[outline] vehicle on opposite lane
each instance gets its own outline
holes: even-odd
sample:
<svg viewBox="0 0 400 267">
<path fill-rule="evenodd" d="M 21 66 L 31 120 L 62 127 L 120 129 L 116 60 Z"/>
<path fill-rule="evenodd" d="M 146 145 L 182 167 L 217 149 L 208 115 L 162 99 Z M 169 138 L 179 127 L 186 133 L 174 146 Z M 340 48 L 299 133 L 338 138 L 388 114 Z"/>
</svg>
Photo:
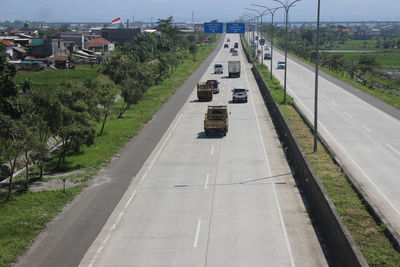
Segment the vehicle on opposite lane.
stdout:
<svg viewBox="0 0 400 267">
<path fill-rule="evenodd" d="M 277 65 L 277 69 L 285 69 L 286 64 L 285 61 L 278 61 Z"/>
</svg>

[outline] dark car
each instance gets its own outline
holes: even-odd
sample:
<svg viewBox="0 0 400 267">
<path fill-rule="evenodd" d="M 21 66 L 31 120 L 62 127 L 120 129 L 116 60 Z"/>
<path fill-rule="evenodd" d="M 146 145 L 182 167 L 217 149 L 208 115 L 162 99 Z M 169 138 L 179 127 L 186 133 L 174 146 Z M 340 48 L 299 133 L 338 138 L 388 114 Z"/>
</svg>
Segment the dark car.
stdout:
<svg viewBox="0 0 400 267">
<path fill-rule="evenodd" d="M 265 53 L 264 56 L 264 60 L 271 60 L 271 54 L 269 53 Z"/>
<path fill-rule="evenodd" d="M 237 42 L 234 43 L 234 48 L 238 48 L 239 47 Z"/>
<path fill-rule="evenodd" d="M 229 45 L 228 44 L 224 44 L 224 48 L 229 48 Z"/>
</svg>

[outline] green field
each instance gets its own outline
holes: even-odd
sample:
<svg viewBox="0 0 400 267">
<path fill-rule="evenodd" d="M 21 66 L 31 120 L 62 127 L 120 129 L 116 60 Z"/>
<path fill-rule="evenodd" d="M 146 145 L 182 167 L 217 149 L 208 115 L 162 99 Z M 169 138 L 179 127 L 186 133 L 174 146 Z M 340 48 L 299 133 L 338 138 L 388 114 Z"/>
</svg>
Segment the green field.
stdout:
<svg viewBox="0 0 400 267">
<path fill-rule="evenodd" d="M 348 52 L 332 53 L 335 54 L 343 55 L 343 56 L 346 62 L 350 62 L 351 60 L 355 60 L 356 65 L 358 63 L 358 59 L 361 55 L 365 55 L 370 56 L 375 58 L 379 64 L 379 68 L 390 69 L 399 69 L 400 71 L 400 50 L 399 53 L 392 52 L 384 53 L 362 53 Z"/>
<path fill-rule="evenodd" d="M 133 105 L 124 115 L 122 119 L 116 119 L 116 115 L 112 116 L 106 125 L 103 136 L 95 138 L 95 144 L 89 147 L 85 147 L 78 153 L 69 153 L 66 159 L 65 171 L 75 170 L 81 173 L 63 177 L 69 180 L 77 182 L 77 186 L 67 190 L 65 195 L 60 190 L 23 194 L 16 190 L 10 201 L 5 202 L 5 194 L 0 194 L 0 266 L 8 266 L 17 259 L 51 219 L 58 213 L 67 202 L 73 199 L 75 195 L 79 193 L 82 187 L 82 183 L 91 177 L 102 167 L 108 164 L 113 156 L 150 120 L 155 113 L 167 100 L 185 81 L 188 77 L 204 60 L 216 46 L 218 40 L 214 43 L 198 47 L 197 54 L 197 61 L 193 62 L 191 54 L 187 53 L 170 77 L 159 85 L 151 87 L 145 94 L 143 98 L 137 105 Z M 55 70 L 18 75 L 16 81 L 21 81 L 26 77 L 32 78 L 32 82 L 36 84 L 45 84 L 49 82 L 55 85 L 61 82 L 74 80 L 80 82 L 89 77 L 102 77 L 102 74 L 98 73 L 96 68 L 91 69 L 89 65 L 83 65 L 74 70 Z M 47 164 L 46 171 L 52 171 L 59 153 L 55 153 Z M 16 178 L 16 183 L 21 182 L 24 174 Z M 122 105 L 121 101 L 116 105 L 116 109 Z M 33 173 L 33 179 L 37 178 L 37 174 Z"/>
<path fill-rule="evenodd" d="M 76 65 L 76 69 L 66 70 L 47 70 L 35 72 L 25 72 L 17 74 L 14 80 L 17 83 L 24 81 L 26 79 L 30 80 L 33 84 L 40 85 L 57 85 L 62 83 L 74 81 L 75 82 L 83 82 L 85 79 L 98 77 L 102 75 L 99 67 L 95 66 L 92 69 L 88 63 L 84 65 Z"/>
<path fill-rule="evenodd" d="M 334 50 L 365 50 L 390 51 L 400 51 L 400 49 L 390 49 L 392 48 L 387 49 L 383 48 L 383 40 L 381 40 L 381 45 L 378 49 L 376 46 L 377 42 L 377 39 L 373 39 L 369 40 L 348 40 L 343 43 L 345 44 L 335 44 L 334 47 L 329 48 L 329 49 Z"/>
</svg>

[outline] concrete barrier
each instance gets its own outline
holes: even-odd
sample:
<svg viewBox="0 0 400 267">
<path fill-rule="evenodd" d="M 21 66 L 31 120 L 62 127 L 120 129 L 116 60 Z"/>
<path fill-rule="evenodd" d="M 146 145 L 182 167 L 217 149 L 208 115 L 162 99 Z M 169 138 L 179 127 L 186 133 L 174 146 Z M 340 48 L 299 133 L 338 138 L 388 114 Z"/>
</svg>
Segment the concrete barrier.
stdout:
<svg viewBox="0 0 400 267">
<path fill-rule="evenodd" d="M 253 66 L 252 71 L 260 90 L 267 108 L 274 123 L 279 137 L 289 159 L 294 169 L 296 177 L 302 188 L 309 205 L 312 215 L 315 219 L 323 239 L 326 244 L 330 254 L 330 258 L 336 266 L 369 266 L 340 217 L 333 203 L 329 198 L 327 193 L 321 182 L 313 170 L 305 155 L 301 149 L 296 138 L 287 123 L 279 107 L 275 102 L 269 90 L 256 67 Z M 248 59 L 248 52 L 244 50 Z"/>
</svg>

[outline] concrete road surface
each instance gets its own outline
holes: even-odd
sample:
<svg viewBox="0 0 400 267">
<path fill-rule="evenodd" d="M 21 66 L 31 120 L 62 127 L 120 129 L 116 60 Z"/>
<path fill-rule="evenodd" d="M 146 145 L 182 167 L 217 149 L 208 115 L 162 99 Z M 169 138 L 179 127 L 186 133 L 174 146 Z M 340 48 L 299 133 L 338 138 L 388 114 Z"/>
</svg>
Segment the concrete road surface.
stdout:
<svg viewBox="0 0 400 267">
<path fill-rule="evenodd" d="M 215 78 L 220 81 L 220 93 L 214 95 L 213 102 L 197 102 L 195 89 L 138 174 L 133 178 L 130 186 L 80 263 L 80 266 L 262 266 L 326 266 L 327 263 L 296 186 L 258 88 L 240 48 L 238 56 L 231 56 L 228 49 L 221 49 L 201 80 Z M 203 118 L 209 104 L 216 105 L 227 105 L 231 113 L 229 131 L 226 137 L 216 135 L 207 138 L 203 131 Z M 236 104 L 231 103 L 231 89 L 235 86 L 244 86 L 250 90 L 248 103 Z M 227 60 L 241 60 L 242 74 L 240 78 L 227 78 Z M 214 63 L 223 63 L 224 75 L 212 75 Z M 230 46 L 239 41 L 239 35 L 226 35 L 231 39 Z"/>
<path fill-rule="evenodd" d="M 369 197 L 385 216 L 393 227 L 400 233 L 400 122 L 398 118 L 399 111 L 388 108 L 377 99 L 370 100 L 363 96 L 358 97 L 339 86 L 330 79 L 319 77 L 319 103 L 318 128 L 320 133 L 332 148 L 342 163 L 347 167 Z M 287 66 L 287 86 L 288 92 L 294 99 L 296 103 L 308 119 L 312 122 L 314 121 L 314 94 L 315 72 L 294 60 L 289 59 Z M 276 69 L 277 60 L 284 60 L 284 54 L 274 49 L 273 62 L 274 74 L 283 84 L 284 70 Z M 269 67 L 270 61 L 265 59 L 264 63 Z M 353 89 L 357 95 L 357 89 Z M 359 97 L 365 98 L 365 101 Z"/>
</svg>

